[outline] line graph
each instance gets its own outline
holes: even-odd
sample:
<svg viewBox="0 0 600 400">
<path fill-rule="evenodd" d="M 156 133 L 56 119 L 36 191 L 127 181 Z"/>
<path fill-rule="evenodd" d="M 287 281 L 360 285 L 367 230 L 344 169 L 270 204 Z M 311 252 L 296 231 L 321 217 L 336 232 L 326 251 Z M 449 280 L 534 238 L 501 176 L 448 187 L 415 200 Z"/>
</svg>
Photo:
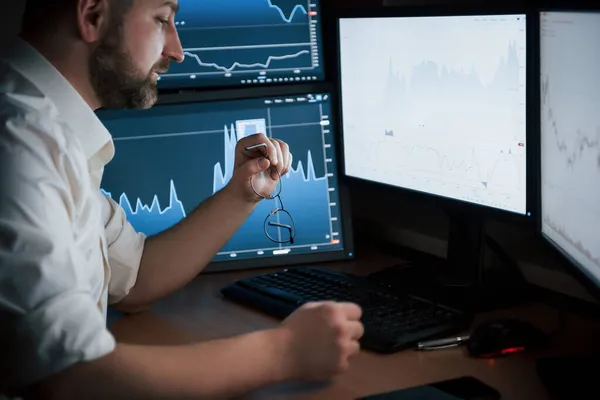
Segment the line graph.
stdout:
<svg viewBox="0 0 600 400">
<path fill-rule="evenodd" d="M 526 65 L 526 45 L 525 18 L 521 15 L 509 15 L 500 17 L 470 16 L 465 17 L 352 19 L 341 22 L 342 96 L 344 120 L 344 148 L 347 174 L 356 177 L 523 214 L 527 214 Z"/>
<path fill-rule="evenodd" d="M 144 112 L 105 111 L 101 113 L 102 121 L 112 133 L 117 151 L 114 160 L 107 166 L 102 183 L 102 191 L 121 205 L 135 229 L 151 236 L 161 233 L 192 213 L 199 204 L 224 188 L 233 177 L 236 145 L 241 138 L 260 132 L 285 140 L 294 150 L 294 162 L 290 172 L 284 176 L 282 197 L 286 208 L 293 216 L 297 229 L 293 252 L 312 252 L 323 249 L 340 249 L 341 222 L 335 170 L 330 164 L 335 163 L 335 154 L 329 138 L 323 136 L 322 118 L 328 119 L 329 105 L 304 101 L 286 103 L 277 99 L 269 99 L 272 105 L 267 107 L 264 99 L 254 99 L 211 103 L 160 106 Z M 265 219 L 276 205 L 273 201 L 262 201 L 242 226 L 220 251 L 215 260 L 226 260 L 236 257 L 270 256 L 275 249 L 288 251 L 290 246 L 276 245 L 265 236 L 263 229 Z M 182 132 L 171 132 L 177 126 Z"/>
<path fill-rule="evenodd" d="M 595 136 L 583 133 L 580 128 L 576 128 L 575 133 L 569 139 L 561 136 L 556 118 L 549 99 L 550 85 L 548 76 L 542 78 L 541 87 L 542 103 L 542 108 L 546 114 L 544 129 L 548 130 L 554 137 L 556 148 L 562 155 L 571 170 L 577 162 L 582 159 L 586 153 L 591 154 L 595 153 L 596 160 L 598 169 L 600 169 L 600 125 L 596 127 Z"/>
<path fill-rule="evenodd" d="M 454 148 L 445 146 L 446 152 L 428 144 L 408 144 L 395 141 L 387 141 L 383 140 L 371 147 L 368 156 L 368 163 L 372 168 L 394 174 L 415 173 L 428 174 L 431 179 L 462 186 L 470 184 L 474 188 L 482 188 L 489 189 L 491 184 L 506 191 L 517 190 L 522 186 L 525 177 L 521 175 L 521 164 L 525 155 L 515 156 L 512 149 L 498 151 L 494 147 L 486 150 L 459 146 Z M 417 163 L 428 166 L 424 169 L 417 168 L 413 170 L 407 168 Z M 400 160 L 391 163 L 381 160 L 396 160 Z"/>
<path fill-rule="evenodd" d="M 568 255 L 579 254 L 590 261 L 595 267 L 600 268 L 600 258 L 594 254 L 586 246 L 586 244 L 581 241 L 574 239 L 570 236 L 570 231 L 564 227 L 557 224 L 549 217 L 545 217 L 543 221 L 547 229 L 555 233 L 551 236 L 556 240 L 558 237 L 558 245 L 566 250 Z"/>
<path fill-rule="evenodd" d="M 159 89 L 194 87 L 250 85 L 301 80 L 323 80 L 322 59 L 321 55 L 320 0 L 205 0 L 201 1 L 181 0 L 181 10 L 177 17 L 176 24 L 186 59 L 180 64 L 172 64 L 170 70 L 160 76 Z"/>
<path fill-rule="evenodd" d="M 272 62 L 275 61 L 288 60 L 297 58 L 303 55 L 310 55 L 310 50 L 302 50 L 294 54 L 279 56 L 268 56 L 266 63 L 242 64 L 244 63 L 234 62 L 230 67 L 226 67 L 216 64 L 218 63 L 204 63 L 198 55 L 188 52 L 184 52 L 185 55 L 194 58 L 198 63 L 199 67 L 210 67 L 215 69 L 226 73 L 230 73 L 239 68 L 263 68 L 267 69 L 270 68 Z"/>
<path fill-rule="evenodd" d="M 132 224 L 137 231 L 146 233 L 149 236 L 157 234 L 172 227 L 183 219 L 187 217 L 183 203 L 179 199 L 176 190 L 175 183 L 171 179 L 170 183 L 169 202 L 168 206 L 162 208 L 158 196 L 155 195 L 150 206 L 143 203 L 141 199 L 137 199 L 134 207 L 126 194 L 122 193 L 118 199 L 119 204 L 124 210 L 127 216 L 128 221 Z M 112 193 L 102 190 L 102 193 L 112 198 Z"/>
<path fill-rule="evenodd" d="M 290 14 L 289 17 L 286 17 L 283 10 L 280 6 L 273 4 L 273 0 L 268 0 L 269 7 L 272 8 L 276 9 L 279 13 L 281 17 L 282 20 L 287 23 L 291 23 L 294 18 L 296 14 L 296 12 L 301 12 L 305 15 L 308 15 L 308 12 L 304 5 L 300 4 L 295 5 Z"/>
<path fill-rule="evenodd" d="M 310 203 L 303 206 L 308 214 L 313 214 L 312 223 L 317 223 L 312 229 L 317 229 L 329 226 L 329 218 L 322 211 L 328 208 L 327 203 L 328 182 L 326 176 L 317 177 L 311 150 L 307 154 L 307 163 L 306 168 L 301 160 L 283 179 L 283 183 L 286 188 L 286 207 L 297 212 L 304 201 Z M 163 208 L 157 195 L 153 195 L 151 204 L 147 205 L 138 197 L 133 204 L 126 192 L 118 196 L 118 201 L 125 211 L 128 219 L 137 231 L 143 232 L 149 236 L 156 235 L 170 228 L 188 216 L 186 209 L 191 211 L 193 207 L 186 207 L 177 194 L 175 183 L 171 179 L 168 205 Z M 219 192 L 224 188 L 233 176 L 235 147 L 239 136 L 233 123 L 230 127 L 224 127 L 223 134 L 225 147 L 224 162 L 217 162 L 213 169 L 214 173 L 212 181 L 212 194 Z M 262 221 L 274 206 L 268 202 L 264 202 L 258 205 L 255 215 L 251 216 L 244 226 L 223 250 L 222 254 L 235 250 L 245 250 L 269 246 L 257 246 L 249 240 L 249 236 L 256 235 L 262 230 Z M 332 238 L 330 232 L 320 237 L 321 242 Z M 113 197 L 113 192 L 102 190 L 103 194 Z M 256 242 L 264 242 L 262 237 L 258 236 Z M 304 234 L 298 237 L 306 239 L 308 235 Z M 237 121 L 237 126 L 244 121 Z"/>
<path fill-rule="evenodd" d="M 600 91 L 600 55 L 597 42 L 591 38 L 600 37 L 600 13 L 560 13 L 550 12 L 541 16 L 541 71 L 540 75 L 541 95 L 541 113 L 542 231 L 545 236 L 600 281 L 600 189 Z"/>
</svg>

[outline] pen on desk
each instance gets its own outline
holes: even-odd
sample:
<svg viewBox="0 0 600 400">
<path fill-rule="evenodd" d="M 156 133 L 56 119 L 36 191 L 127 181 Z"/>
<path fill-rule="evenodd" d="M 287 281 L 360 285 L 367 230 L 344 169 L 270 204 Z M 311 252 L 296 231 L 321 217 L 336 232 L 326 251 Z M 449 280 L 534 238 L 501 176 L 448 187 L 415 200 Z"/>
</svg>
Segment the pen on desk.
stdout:
<svg viewBox="0 0 600 400">
<path fill-rule="evenodd" d="M 433 350 L 454 347 L 458 346 L 465 342 L 469 340 L 469 336 L 456 336 L 458 337 L 453 337 L 420 342 L 417 345 L 417 350 Z"/>
</svg>

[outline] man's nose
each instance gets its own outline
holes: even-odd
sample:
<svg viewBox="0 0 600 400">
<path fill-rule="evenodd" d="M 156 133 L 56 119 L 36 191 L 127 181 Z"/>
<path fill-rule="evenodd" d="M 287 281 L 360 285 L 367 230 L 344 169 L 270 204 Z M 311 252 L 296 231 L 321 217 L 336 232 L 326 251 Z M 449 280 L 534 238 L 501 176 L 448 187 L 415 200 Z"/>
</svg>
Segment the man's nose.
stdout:
<svg viewBox="0 0 600 400">
<path fill-rule="evenodd" d="M 176 27 L 171 24 L 164 52 L 165 57 L 178 63 L 184 62 L 185 57 L 184 53 L 178 33 Z"/>
</svg>

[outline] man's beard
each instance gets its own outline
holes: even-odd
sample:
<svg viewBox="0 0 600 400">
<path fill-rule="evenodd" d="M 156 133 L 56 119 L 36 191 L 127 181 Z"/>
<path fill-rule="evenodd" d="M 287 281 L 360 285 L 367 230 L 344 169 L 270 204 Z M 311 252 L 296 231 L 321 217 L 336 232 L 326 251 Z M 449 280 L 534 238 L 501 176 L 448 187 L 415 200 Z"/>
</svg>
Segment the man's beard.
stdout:
<svg viewBox="0 0 600 400">
<path fill-rule="evenodd" d="M 96 94 L 103 108 L 111 108 L 146 109 L 151 107 L 158 101 L 158 91 L 152 75 L 155 71 L 164 72 L 169 68 L 169 60 L 163 60 L 154 65 L 150 73 L 146 76 L 137 69 L 131 57 L 123 48 L 122 31 L 120 26 L 116 26 L 101 42 L 92 55 L 90 62 L 91 81 Z"/>
</svg>

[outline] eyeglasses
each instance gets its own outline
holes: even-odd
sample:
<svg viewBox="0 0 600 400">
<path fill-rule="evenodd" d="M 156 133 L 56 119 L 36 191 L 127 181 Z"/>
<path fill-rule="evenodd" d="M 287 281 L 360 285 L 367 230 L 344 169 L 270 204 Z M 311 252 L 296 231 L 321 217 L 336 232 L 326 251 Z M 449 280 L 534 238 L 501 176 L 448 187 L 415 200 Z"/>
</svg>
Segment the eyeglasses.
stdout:
<svg viewBox="0 0 600 400">
<path fill-rule="evenodd" d="M 276 169 L 278 180 L 276 188 L 270 195 L 265 195 L 260 193 L 255 189 L 254 182 L 255 176 L 262 174 L 252 175 L 250 179 L 250 184 L 252 189 L 256 195 L 264 200 L 275 200 L 276 207 L 267 215 L 264 221 L 264 232 L 268 239 L 277 244 L 294 244 L 294 240 L 296 235 L 296 227 L 295 222 L 291 214 L 285 208 L 281 198 L 282 184 L 282 177 L 280 171 Z M 257 149 L 256 145 L 245 148 L 249 151 Z M 268 174 L 271 172 L 266 170 L 263 174 Z M 268 156 L 265 152 L 265 156 L 268 160 Z"/>
</svg>

